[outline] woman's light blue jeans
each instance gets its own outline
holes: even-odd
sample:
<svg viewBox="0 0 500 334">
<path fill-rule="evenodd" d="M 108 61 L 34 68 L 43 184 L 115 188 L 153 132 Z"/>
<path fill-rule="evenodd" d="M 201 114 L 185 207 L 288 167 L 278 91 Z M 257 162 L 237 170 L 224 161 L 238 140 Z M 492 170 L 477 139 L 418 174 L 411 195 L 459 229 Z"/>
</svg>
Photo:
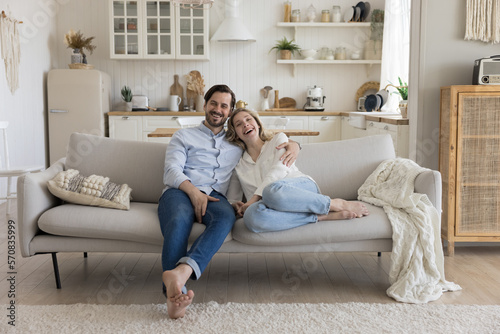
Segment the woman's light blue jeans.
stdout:
<svg viewBox="0 0 500 334">
<path fill-rule="evenodd" d="M 330 206 L 330 197 L 320 194 L 319 190 L 315 182 L 306 177 L 282 179 L 270 184 L 263 190 L 262 199 L 248 207 L 244 214 L 244 222 L 248 229 L 254 232 L 267 232 L 284 230 L 293 228 L 307 224 L 317 222 L 317 215 L 324 215 L 328 214 Z"/>
<path fill-rule="evenodd" d="M 189 197 L 186 193 L 178 189 L 170 188 L 163 193 L 159 201 L 158 212 L 161 230 L 164 238 L 162 253 L 162 263 L 163 271 L 174 269 L 179 264 L 184 263 L 189 265 L 193 270 L 192 279 L 198 279 L 214 255 L 219 249 L 226 237 L 233 227 L 235 220 L 235 213 L 233 208 L 224 195 L 212 190 L 211 196 L 220 200 L 217 202 L 208 202 L 206 213 L 202 218 L 202 222 L 205 226 L 205 230 L 196 240 L 188 251 L 188 239 L 193 225 L 195 221 L 195 213 Z"/>
</svg>

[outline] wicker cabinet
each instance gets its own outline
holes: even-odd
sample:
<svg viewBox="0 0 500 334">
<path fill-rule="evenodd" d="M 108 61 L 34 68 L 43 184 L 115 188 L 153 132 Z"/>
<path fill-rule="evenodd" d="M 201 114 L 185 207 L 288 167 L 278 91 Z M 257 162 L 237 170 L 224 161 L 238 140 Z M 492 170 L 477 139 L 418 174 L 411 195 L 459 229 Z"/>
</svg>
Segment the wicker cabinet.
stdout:
<svg viewBox="0 0 500 334">
<path fill-rule="evenodd" d="M 439 169 L 442 174 L 443 189 L 442 236 L 448 243 L 447 252 L 450 256 L 454 254 L 454 247 L 456 242 L 500 242 L 500 86 L 492 86 L 467 85 L 463 86 L 441 87 L 440 140 Z"/>
</svg>

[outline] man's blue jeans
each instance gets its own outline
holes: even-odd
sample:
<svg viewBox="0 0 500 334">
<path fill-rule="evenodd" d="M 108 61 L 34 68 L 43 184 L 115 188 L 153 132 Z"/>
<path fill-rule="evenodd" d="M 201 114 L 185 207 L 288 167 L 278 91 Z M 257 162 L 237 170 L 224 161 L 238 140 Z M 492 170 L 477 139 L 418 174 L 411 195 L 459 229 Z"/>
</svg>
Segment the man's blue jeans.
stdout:
<svg viewBox="0 0 500 334">
<path fill-rule="evenodd" d="M 198 279 L 213 256 L 219 249 L 226 237 L 233 227 L 235 220 L 235 212 L 231 205 L 223 195 L 214 191 L 209 195 L 220 200 L 217 202 L 208 202 L 206 213 L 202 218 L 202 222 L 206 227 L 204 231 L 196 240 L 188 251 L 188 240 L 191 230 L 196 218 L 190 199 L 186 193 L 178 189 L 170 188 L 164 192 L 159 201 L 158 212 L 161 230 L 164 238 L 162 254 L 162 263 L 163 271 L 174 269 L 179 264 L 184 263 L 190 265 L 193 270 L 192 279 Z"/>
</svg>

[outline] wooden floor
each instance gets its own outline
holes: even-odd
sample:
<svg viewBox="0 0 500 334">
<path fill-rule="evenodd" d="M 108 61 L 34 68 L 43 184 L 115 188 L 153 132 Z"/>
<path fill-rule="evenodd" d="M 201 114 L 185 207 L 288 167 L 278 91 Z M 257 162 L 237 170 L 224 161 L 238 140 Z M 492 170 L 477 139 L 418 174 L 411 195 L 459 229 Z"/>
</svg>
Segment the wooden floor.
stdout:
<svg viewBox="0 0 500 334">
<path fill-rule="evenodd" d="M 215 301 L 219 303 L 235 302 L 240 303 L 341 303 L 348 302 L 391 303 L 396 302 L 384 293 L 389 286 L 390 253 L 383 253 L 380 258 L 374 253 L 280 253 L 236 254 L 220 253 L 215 256 L 199 280 L 188 282 L 188 288 L 195 290 L 195 302 Z M 161 292 L 161 263 L 159 254 L 90 253 L 86 259 L 81 253 L 66 253 L 58 255 L 62 289 L 56 289 L 50 255 L 40 255 L 23 259 L 17 249 L 16 254 L 16 304 L 40 305 L 85 303 L 112 304 L 137 304 L 164 303 L 164 298 Z M 436 303 L 449 304 L 500 304 L 500 246 L 465 247 L 458 246 L 454 257 L 445 257 L 445 271 L 447 279 L 461 285 L 462 291 L 444 294 Z M 8 249 L 5 204 L 0 205 L 0 304 L 11 302 L 8 294 L 10 289 L 7 259 Z"/>
</svg>

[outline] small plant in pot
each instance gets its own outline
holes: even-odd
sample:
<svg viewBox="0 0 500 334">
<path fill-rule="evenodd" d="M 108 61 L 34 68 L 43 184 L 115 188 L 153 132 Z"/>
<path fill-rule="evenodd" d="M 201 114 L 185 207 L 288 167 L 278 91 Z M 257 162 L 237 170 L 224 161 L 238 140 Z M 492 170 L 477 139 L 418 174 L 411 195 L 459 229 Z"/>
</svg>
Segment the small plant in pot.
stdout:
<svg viewBox="0 0 500 334">
<path fill-rule="evenodd" d="M 273 50 L 275 50 L 280 53 L 280 59 L 291 59 L 291 58 L 297 51 L 300 55 L 300 51 L 301 49 L 296 43 L 295 44 L 293 39 L 289 41 L 286 37 L 282 37 L 284 38 L 280 40 L 277 40 L 275 46 L 271 48 L 269 52 Z"/>
<path fill-rule="evenodd" d="M 394 86 L 396 89 L 402 100 L 399 103 L 399 107 L 401 114 L 403 118 L 407 118 L 408 90 L 408 85 L 407 83 L 402 81 L 400 77 L 398 77 L 399 82 L 399 86 Z"/>
<path fill-rule="evenodd" d="M 127 86 L 126 85 L 122 87 L 121 92 L 122 98 L 123 100 L 126 104 L 126 110 L 124 111 L 132 111 L 132 99 L 133 95 L 131 89 Z"/>
</svg>

